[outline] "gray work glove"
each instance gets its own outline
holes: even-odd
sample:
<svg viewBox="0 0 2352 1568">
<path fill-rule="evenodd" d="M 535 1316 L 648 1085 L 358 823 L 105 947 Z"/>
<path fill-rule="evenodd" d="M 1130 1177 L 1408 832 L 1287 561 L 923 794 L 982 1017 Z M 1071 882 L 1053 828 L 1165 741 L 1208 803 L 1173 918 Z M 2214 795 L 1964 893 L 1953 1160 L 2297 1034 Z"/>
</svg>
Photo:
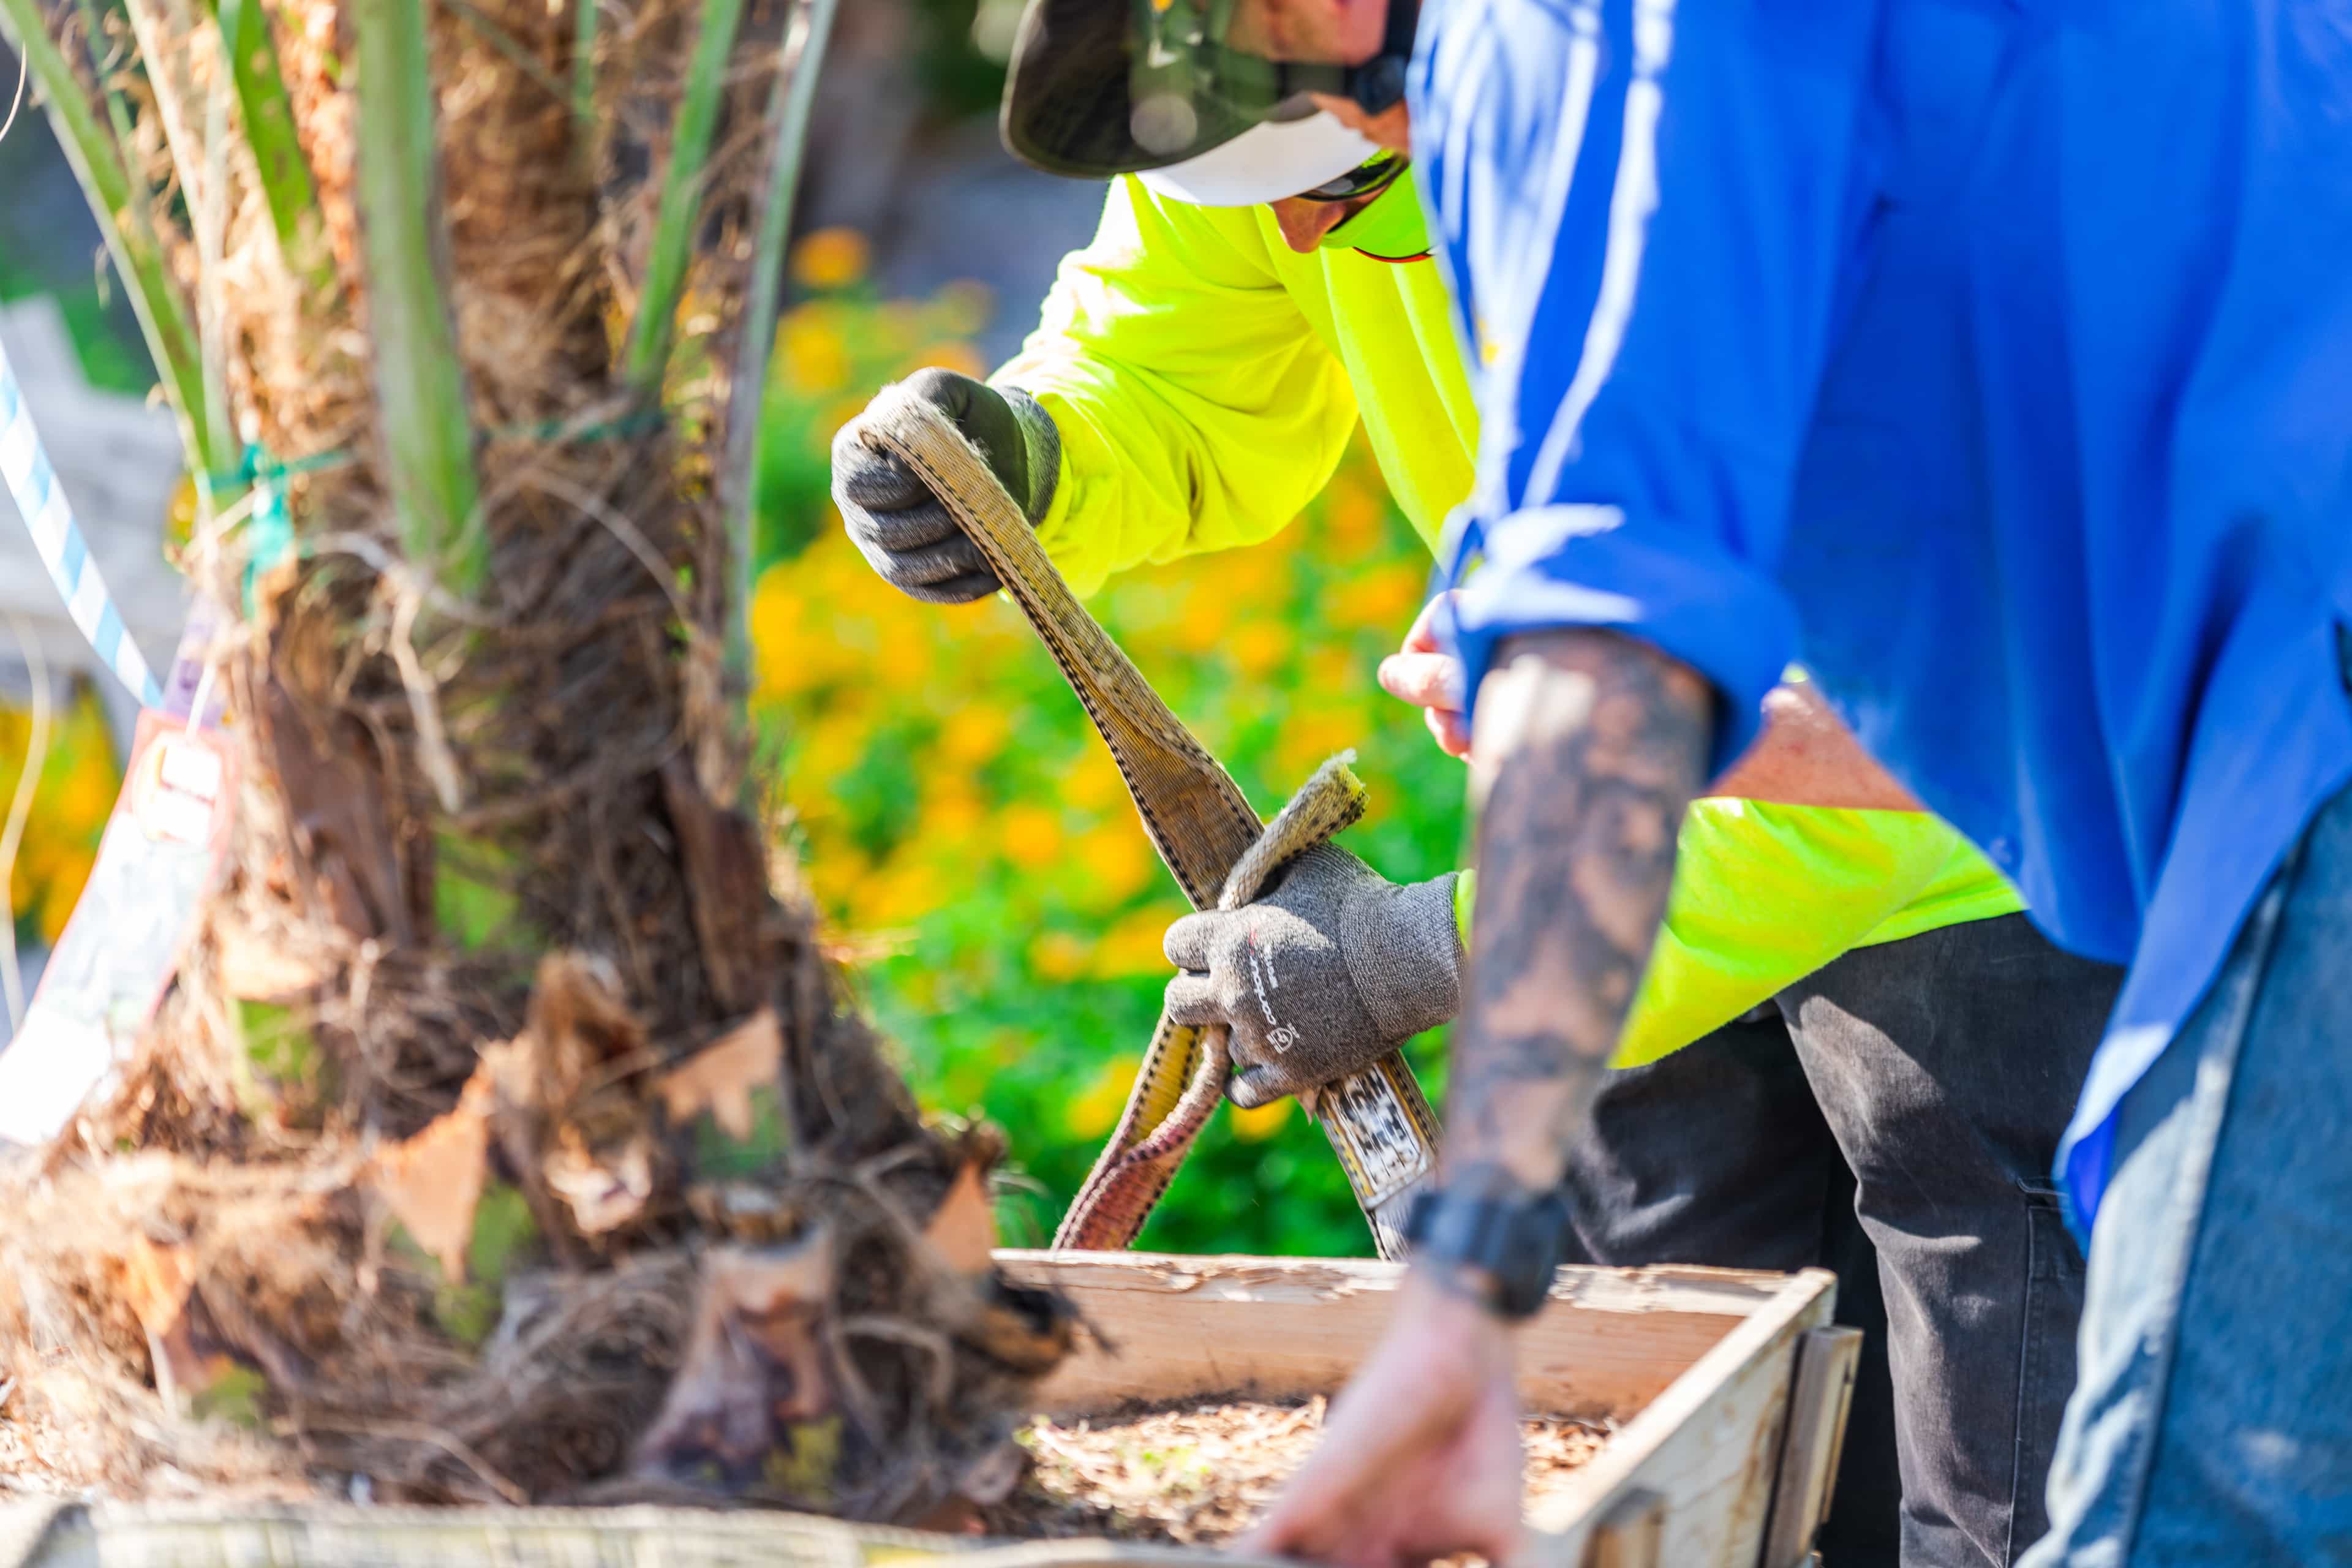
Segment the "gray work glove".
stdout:
<svg viewBox="0 0 2352 1568">
<path fill-rule="evenodd" d="M 1165 955 L 1183 972 L 1169 983 L 1165 1001 L 1171 1019 L 1190 1026 L 1228 1025 L 1234 1069 L 1225 1092 L 1234 1104 L 1246 1110 L 1325 1085 L 1373 1064 L 1407 1037 L 1450 1019 L 1459 1008 L 1462 952 L 1454 910 L 1454 873 L 1410 886 L 1391 883 L 1346 850 L 1324 844 L 1299 856 L 1268 896 L 1234 912 L 1198 912 L 1177 921 L 1165 935 Z"/>
<path fill-rule="evenodd" d="M 980 599 L 1000 588 L 999 580 L 943 504 L 905 464 L 863 442 L 863 416 L 842 428 L 832 446 L 833 493 L 851 539 L 881 578 L 919 601 L 957 605 Z M 952 371 L 929 367 L 908 377 L 904 386 L 936 405 L 978 448 L 1034 526 L 1045 515 L 1058 479 L 1061 443 L 1052 418 L 1035 400 L 1018 389 L 1000 390 Z"/>
</svg>

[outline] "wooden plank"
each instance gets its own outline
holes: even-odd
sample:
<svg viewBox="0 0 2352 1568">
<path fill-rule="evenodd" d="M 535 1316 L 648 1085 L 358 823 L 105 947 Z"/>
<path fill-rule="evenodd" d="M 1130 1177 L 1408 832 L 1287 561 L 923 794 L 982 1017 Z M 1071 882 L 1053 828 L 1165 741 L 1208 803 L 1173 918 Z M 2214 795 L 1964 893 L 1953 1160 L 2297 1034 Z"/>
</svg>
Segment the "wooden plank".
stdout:
<svg viewBox="0 0 2352 1568">
<path fill-rule="evenodd" d="M 1665 1499 L 1648 1489 L 1635 1489 L 1621 1499 L 1597 1526 L 1585 1559 L 1585 1568 L 1660 1568 Z"/>
<path fill-rule="evenodd" d="M 1635 1490 L 1651 1490 L 1665 1500 L 1658 1561 L 1674 1568 L 1758 1568 L 1793 1376 L 1797 1342 L 1807 1331 L 1827 1324 L 1834 1303 L 1835 1278 L 1825 1270 L 1810 1269 L 1785 1279 L 1774 1296 L 1706 1352 L 1613 1437 L 1599 1455 L 1529 1520 L 1538 1537 L 1525 1558 L 1529 1568 L 1581 1568 L 1599 1521 Z"/>
<path fill-rule="evenodd" d="M 1811 1552 L 1812 1543 L 1830 1504 L 1864 1338 L 1862 1331 L 1848 1326 L 1811 1329 L 1799 1342 L 1789 1418 L 1761 1568 L 1800 1568 Z"/>
<path fill-rule="evenodd" d="M 1039 1391 L 1040 1407 L 1056 1414 L 1087 1414 L 1130 1403 L 1239 1394 L 1285 1399 L 1338 1391 L 1382 1331 L 1402 1266 L 1372 1260 L 1325 1260 L 1004 1250 L 997 1256 L 1013 1279 L 1061 1289 L 1109 1343 L 1075 1354 Z M 1787 1276 L 1700 1268 L 1612 1269 L 1562 1268 L 1550 1305 L 1520 1332 L 1520 1393 L 1528 1408 L 1550 1414 L 1631 1419 L 1744 1322 L 1781 1298 Z"/>
</svg>

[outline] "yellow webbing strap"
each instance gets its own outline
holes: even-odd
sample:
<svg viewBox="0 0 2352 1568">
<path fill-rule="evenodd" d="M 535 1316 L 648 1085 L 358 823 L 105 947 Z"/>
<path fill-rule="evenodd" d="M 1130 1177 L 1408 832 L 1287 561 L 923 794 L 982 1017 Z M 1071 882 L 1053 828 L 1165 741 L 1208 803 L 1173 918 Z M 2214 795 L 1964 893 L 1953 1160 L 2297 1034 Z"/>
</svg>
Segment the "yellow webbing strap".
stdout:
<svg viewBox="0 0 2352 1568">
<path fill-rule="evenodd" d="M 1326 763 L 1271 824 L 1263 826 L 1238 785 L 1182 723 L 1069 591 L 1023 514 L 980 454 L 930 402 L 894 387 L 879 395 L 860 422 L 865 440 L 905 461 L 948 506 L 1048 648 L 1112 753 L 1154 845 L 1194 908 L 1236 908 L 1252 900 L 1283 863 L 1355 822 L 1363 810 L 1363 789 L 1342 756 Z M 1229 1067 L 1224 1031 L 1177 1026 L 1161 1017 L 1117 1128 L 1055 1237 L 1056 1247 L 1116 1248 L 1129 1246 L 1221 1096 Z M 1434 1165 L 1437 1123 L 1402 1057 L 1392 1053 L 1374 1068 L 1320 1090 L 1321 1119 L 1385 1257 L 1402 1255 L 1401 1200 Z"/>
</svg>

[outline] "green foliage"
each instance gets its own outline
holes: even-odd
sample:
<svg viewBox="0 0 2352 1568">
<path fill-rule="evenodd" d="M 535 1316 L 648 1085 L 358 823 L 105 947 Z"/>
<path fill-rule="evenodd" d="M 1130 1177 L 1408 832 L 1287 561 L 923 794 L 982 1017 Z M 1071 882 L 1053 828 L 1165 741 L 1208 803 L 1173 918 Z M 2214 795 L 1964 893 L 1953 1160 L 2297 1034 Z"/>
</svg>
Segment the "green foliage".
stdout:
<svg viewBox="0 0 2352 1568">
<path fill-rule="evenodd" d="M 948 119 L 993 113 L 1004 79 L 1003 62 L 989 58 L 974 45 L 974 24 L 982 7 L 982 0 L 914 0 L 919 28 L 919 77 L 932 111 Z M 990 4 L 1003 5 L 1005 0 L 988 0 Z"/>
<path fill-rule="evenodd" d="M 1002 1211 L 1008 1243 L 1042 1244 L 1117 1118 L 1170 975 L 1160 938 L 1186 905 L 1151 851 L 1109 759 L 1044 649 L 1008 602 L 946 609 L 912 603 L 877 581 L 845 541 L 824 495 L 829 439 L 873 388 L 923 357 L 907 323 L 931 321 L 943 303 L 878 302 L 849 282 L 793 313 L 781 329 L 762 455 L 765 565 L 751 608 L 756 715 L 779 756 L 812 889 L 860 961 L 870 1009 L 905 1052 L 917 1089 L 933 1110 L 983 1113 L 1003 1125 L 1031 1181 Z M 1453 866 L 1461 837 L 1462 768 L 1432 746 L 1416 713 L 1380 693 L 1372 675 L 1419 607 L 1429 563 L 1360 447 L 1301 521 L 1265 546 L 1127 574 L 1089 606 L 1267 815 L 1330 752 L 1354 746 L 1373 796 L 1370 817 L 1341 841 L 1392 878 L 1425 879 Z M 1286 1102 L 1256 1113 L 1219 1112 L 1139 1244 L 1171 1250 L 1362 1255 L 1370 1242 L 1323 1134 Z M 1439 1093 L 1426 1039 L 1415 1050 L 1433 1097 Z"/>
<path fill-rule="evenodd" d="M 157 384 L 153 368 L 134 332 L 124 332 L 111 314 L 108 298 L 94 279 L 69 289 L 55 289 L 34 270 L 10 259 L 4 245 L 0 245 L 0 303 L 35 294 L 50 293 L 57 302 L 88 383 L 98 389 L 142 397 Z"/>
<path fill-rule="evenodd" d="M 503 1309 L 505 1286 L 516 1262 L 529 1255 L 540 1234 L 523 1193 L 509 1184 L 494 1181 L 486 1184 L 477 1205 L 466 1256 L 466 1279 L 454 1279 L 395 1222 L 387 1242 L 405 1265 L 433 1280 L 435 1318 L 457 1341 L 478 1347 L 497 1327 Z"/>
</svg>

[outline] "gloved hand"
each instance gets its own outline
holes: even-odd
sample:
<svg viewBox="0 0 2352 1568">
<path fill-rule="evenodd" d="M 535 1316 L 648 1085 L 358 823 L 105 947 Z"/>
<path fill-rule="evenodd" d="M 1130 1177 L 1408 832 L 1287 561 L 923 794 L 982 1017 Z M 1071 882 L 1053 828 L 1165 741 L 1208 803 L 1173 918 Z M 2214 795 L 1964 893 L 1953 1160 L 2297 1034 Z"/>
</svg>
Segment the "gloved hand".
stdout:
<svg viewBox="0 0 2352 1568">
<path fill-rule="evenodd" d="M 940 499 L 900 460 L 865 443 L 863 416 L 844 426 L 832 446 L 833 493 L 850 537 L 881 578 L 919 601 L 957 605 L 982 598 L 1002 586 L 974 543 L 966 536 Z M 940 407 L 982 453 L 1034 526 L 1045 515 L 1057 482 L 1060 460 L 1059 434 L 1045 409 L 1019 389 L 1000 390 L 952 371 L 929 367 L 908 378 L 905 386 Z"/>
<path fill-rule="evenodd" d="M 1324 844 L 1298 857 L 1267 897 L 1239 910 L 1196 912 L 1171 924 L 1164 942 L 1165 955 L 1182 971 L 1166 989 L 1167 1013 L 1179 1024 L 1229 1026 L 1234 1069 L 1225 1092 L 1233 1103 L 1246 1110 L 1327 1084 L 1372 1064 L 1410 1036 L 1450 1019 L 1459 1008 L 1461 956 L 1454 910 L 1454 873 L 1412 885 L 1392 884 L 1347 851 Z"/>
</svg>

